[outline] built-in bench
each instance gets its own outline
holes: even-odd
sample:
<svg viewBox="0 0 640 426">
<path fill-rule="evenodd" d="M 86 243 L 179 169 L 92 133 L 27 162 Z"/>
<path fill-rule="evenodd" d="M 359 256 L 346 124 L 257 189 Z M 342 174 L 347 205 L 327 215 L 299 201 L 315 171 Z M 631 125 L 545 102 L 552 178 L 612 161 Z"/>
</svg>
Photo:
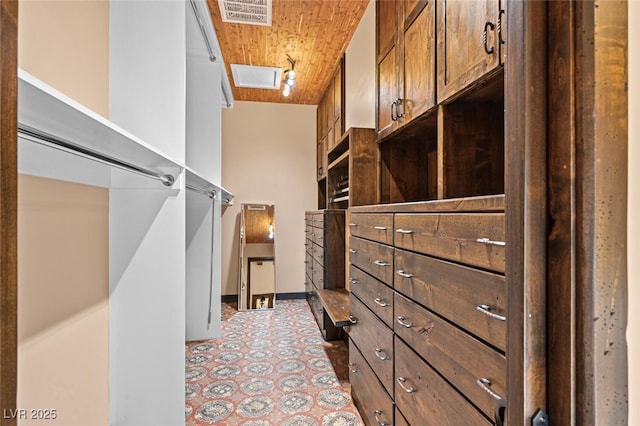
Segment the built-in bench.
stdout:
<svg viewBox="0 0 640 426">
<path fill-rule="evenodd" d="M 350 324 L 349 317 L 349 292 L 343 288 L 337 289 L 321 289 L 317 290 L 317 295 L 325 310 L 332 322 L 337 327 L 343 327 Z"/>
</svg>

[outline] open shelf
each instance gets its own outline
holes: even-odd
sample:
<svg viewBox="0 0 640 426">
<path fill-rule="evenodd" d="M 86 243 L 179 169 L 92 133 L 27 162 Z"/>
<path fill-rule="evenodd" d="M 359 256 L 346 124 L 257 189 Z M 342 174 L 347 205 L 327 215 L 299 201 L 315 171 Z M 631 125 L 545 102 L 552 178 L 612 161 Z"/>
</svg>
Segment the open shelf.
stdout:
<svg viewBox="0 0 640 426">
<path fill-rule="evenodd" d="M 178 162 L 173 160 L 154 147 L 24 71 L 18 70 L 18 122 L 20 127 L 31 129 L 59 140 L 69 142 L 81 148 L 164 174 L 171 174 L 176 181 L 183 168 Z M 23 173 L 107 187 L 113 186 L 108 166 L 74 168 L 70 165 L 79 165 L 77 155 L 44 145 L 36 147 L 35 138 L 20 136 L 20 172 Z M 156 182 L 145 182 L 138 176 L 131 178 L 134 187 L 142 182 L 156 186 L 161 189 L 168 187 Z M 118 179 L 120 185 L 125 179 Z"/>
</svg>

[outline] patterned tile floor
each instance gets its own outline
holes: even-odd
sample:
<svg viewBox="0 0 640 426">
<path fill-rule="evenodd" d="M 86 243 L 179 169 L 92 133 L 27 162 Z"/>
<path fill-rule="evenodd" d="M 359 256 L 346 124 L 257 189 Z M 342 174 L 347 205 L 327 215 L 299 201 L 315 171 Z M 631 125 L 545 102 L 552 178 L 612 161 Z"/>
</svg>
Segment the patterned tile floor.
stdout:
<svg viewBox="0 0 640 426">
<path fill-rule="evenodd" d="M 276 425 L 357 426 L 363 423 L 351 399 L 348 380 L 348 353 L 344 342 L 324 342 L 306 300 L 285 300 L 277 302 L 273 310 L 238 312 L 230 305 L 223 305 L 222 339 L 186 344 L 186 396 L 185 417 L 187 426 L 208 425 L 235 425 L 258 426 Z"/>
</svg>

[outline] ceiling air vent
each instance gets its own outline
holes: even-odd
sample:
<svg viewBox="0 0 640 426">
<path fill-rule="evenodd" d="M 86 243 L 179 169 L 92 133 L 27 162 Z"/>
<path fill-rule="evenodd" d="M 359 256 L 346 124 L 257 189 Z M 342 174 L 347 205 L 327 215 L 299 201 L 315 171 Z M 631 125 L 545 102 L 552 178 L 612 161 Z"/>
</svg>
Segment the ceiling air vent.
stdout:
<svg viewBox="0 0 640 426">
<path fill-rule="evenodd" d="M 279 89 L 282 71 L 280 68 L 274 67 L 268 67 L 254 66 L 235 64 L 230 64 L 235 87 L 271 89 Z"/>
<path fill-rule="evenodd" d="M 270 26 L 272 23 L 272 0 L 219 0 L 218 4 L 221 12 L 222 19 L 224 22 Z"/>
</svg>

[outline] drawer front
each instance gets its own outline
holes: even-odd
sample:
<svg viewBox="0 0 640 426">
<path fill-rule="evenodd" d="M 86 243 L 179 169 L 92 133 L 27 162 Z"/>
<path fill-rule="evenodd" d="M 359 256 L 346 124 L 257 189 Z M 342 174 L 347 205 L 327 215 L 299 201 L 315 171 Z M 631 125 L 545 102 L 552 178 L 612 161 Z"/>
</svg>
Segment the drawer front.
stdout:
<svg viewBox="0 0 640 426">
<path fill-rule="evenodd" d="M 313 278 L 313 259 L 310 253 L 306 251 L 305 256 L 305 267 L 306 275 L 308 275 L 312 280 Z"/>
<path fill-rule="evenodd" d="M 394 253 L 394 289 L 453 322 L 503 351 L 506 351 L 506 301 L 504 276 L 471 268 L 398 249 Z"/>
<path fill-rule="evenodd" d="M 395 333 L 402 339 L 464 395 L 489 416 L 493 417 L 496 400 L 486 391 L 476 382 L 481 379 L 489 380 L 488 389 L 506 398 L 506 361 L 505 357 L 466 333 L 396 292 L 394 304 L 396 318 Z"/>
<path fill-rule="evenodd" d="M 376 425 L 385 423 L 388 425 L 393 425 L 393 415 L 394 405 L 392 400 L 382 386 L 371 368 L 367 363 L 357 347 L 350 341 L 349 354 L 349 380 L 351 384 L 351 393 L 363 419 L 367 425 Z"/>
<path fill-rule="evenodd" d="M 312 215 L 312 217 L 311 222 L 313 227 L 323 229 L 324 227 L 324 214 L 320 213 L 317 213 Z"/>
<path fill-rule="evenodd" d="M 320 329 L 320 330 L 324 332 L 324 313 L 322 305 L 314 289 L 309 298 L 309 302 L 310 308 Z"/>
<path fill-rule="evenodd" d="M 388 326 L 392 329 L 394 320 L 393 313 L 393 289 L 350 264 L 349 273 L 350 291 L 366 304 L 368 308 L 372 311 Z"/>
<path fill-rule="evenodd" d="M 395 372 L 395 402 L 398 408 L 404 415 L 408 423 L 412 425 L 448 425 L 452 426 L 467 425 L 492 425 L 489 421 L 459 393 L 448 383 L 443 379 L 408 346 L 396 337 L 395 348 L 396 353 Z"/>
<path fill-rule="evenodd" d="M 321 264 L 324 264 L 324 248 L 316 244 L 312 243 L 311 249 L 313 258 L 318 262 Z"/>
<path fill-rule="evenodd" d="M 393 214 L 374 214 L 352 213 L 350 216 L 349 229 L 350 235 L 372 240 L 387 244 L 393 244 Z"/>
<path fill-rule="evenodd" d="M 395 413 L 395 426 L 410 426 L 409 424 L 397 407 L 396 406 Z"/>
<path fill-rule="evenodd" d="M 310 222 L 306 222 L 305 227 L 305 236 L 307 241 L 311 241 L 312 239 L 312 235 L 311 235 L 314 231 L 315 228 L 312 228 L 311 224 L 310 226 Z"/>
<path fill-rule="evenodd" d="M 393 331 L 387 327 L 356 297 L 352 294 L 350 297 L 350 314 L 355 322 L 350 327 L 350 337 L 368 362 L 389 394 L 393 395 Z"/>
<path fill-rule="evenodd" d="M 315 260 L 313 261 L 313 265 L 312 276 L 314 285 L 315 285 L 319 288 L 324 288 L 324 269 L 322 265 Z"/>
<path fill-rule="evenodd" d="M 504 213 L 466 213 L 464 214 L 395 214 L 395 246 L 406 249 L 466 264 L 504 273 L 505 269 L 505 240 Z"/>
<path fill-rule="evenodd" d="M 381 281 L 391 286 L 393 282 L 393 249 L 392 247 L 369 241 L 358 238 L 351 237 L 349 241 L 349 257 L 350 263 L 357 266 L 361 269 L 377 278 Z"/>
<path fill-rule="evenodd" d="M 320 229 L 314 228 L 314 232 L 312 232 L 312 241 L 319 246 L 324 247 L 325 247 L 325 240 L 324 235 L 325 233 L 324 229 Z"/>
</svg>

